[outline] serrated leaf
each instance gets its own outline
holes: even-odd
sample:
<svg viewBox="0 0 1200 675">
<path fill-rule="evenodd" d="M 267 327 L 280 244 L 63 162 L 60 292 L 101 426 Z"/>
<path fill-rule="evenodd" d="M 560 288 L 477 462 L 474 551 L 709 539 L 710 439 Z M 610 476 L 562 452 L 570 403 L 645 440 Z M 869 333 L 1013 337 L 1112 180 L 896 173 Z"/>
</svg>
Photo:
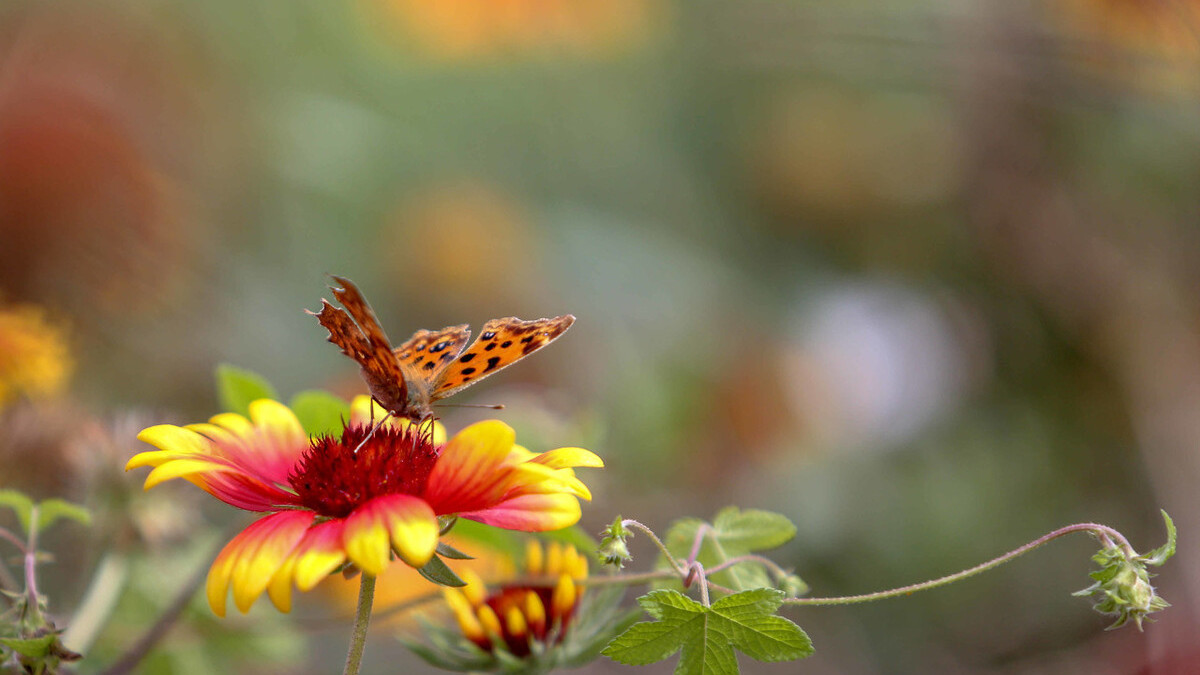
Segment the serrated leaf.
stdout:
<svg viewBox="0 0 1200 675">
<path fill-rule="evenodd" d="M 730 505 L 719 512 L 704 538 L 697 559 L 708 569 L 736 557 L 779 546 L 792 538 L 796 530 L 790 520 L 780 514 L 756 509 L 743 510 Z M 762 566 L 754 563 L 743 563 L 713 575 L 712 580 L 716 583 L 739 591 L 773 586 L 771 579 Z M 697 533 L 705 524 L 701 519 L 690 518 L 676 521 L 667 532 L 666 546 L 679 559 L 685 559 L 690 555 Z M 659 568 L 665 567 L 665 561 L 659 560 Z"/>
<path fill-rule="evenodd" d="M 256 373 L 227 364 L 220 364 L 216 370 L 216 381 L 219 405 L 223 410 L 236 413 L 248 417 L 250 403 L 261 398 L 278 399 L 274 389 L 266 379 Z"/>
<path fill-rule="evenodd" d="M 39 503 L 37 508 L 38 514 L 38 530 L 42 531 L 58 520 L 64 518 L 76 521 L 87 526 L 91 521 L 91 515 L 89 510 L 83 506 L 68 502 L 62 499 L 52 498 Z"/>
<path fill-rule="evenodd" d="M 290 399 L 289 406 L 296 415 L 306 433 L 311 436 L 339 434 L 345 421 L 350 419 L 350 404 L 341 398 L 322 390 L 306 390 L 298 393 Z"/>
<path fill-rule="evenodd" d="M 33 500 L 24 494 L 16 490 L 10 489 L 0 489 L 0 506 L 6 506 L 10 508 L 15 512 L 24 531 L 28 533 L 29 529 Z"/>
<path fill-rule="evenodd" d="M 426 579 L 438 585 L 453 587 L 461 587 L 466 586 L 466 583 L 452 571 L 436 553 L 425 566 L 418 568 L 418 572 Z"/>
<path fill-rule="evenodd" d="M 657 590 L 639 598 L 639 604 L 657 620 L 635 624 L 611 642 L 601 653 L 626 665 L 644 665 L 662 660 L 682 650 L 676 674 L 732 675 L 738 672 L 734 648 L 759 661 L 776 662 L 804 658 L 813 652 L 811 641 L 797 625 L 775 614 L 785 594 L 775 589 L 756 589 L 722 598 L 710 607 L 706 607 L 673 590 Z"/>
<path fill-rule="evenodd" d="M 439 542 L 436 549 L 437 554 L 445 558 L 457 560 L 473 560 L 474 557 L 455 548 L 444 542 Z"/>
<path fill-rule="evenodd" d="M 1146 564 L 1160 566 L 1175 554 L 1176 546 L 1176 529 L 1169 515 L 1163 509 L 1161 512 L 1166 526 L 1168 537 L 1168 541 L 1162 546 L 1142 556 Z"/>
</svg>

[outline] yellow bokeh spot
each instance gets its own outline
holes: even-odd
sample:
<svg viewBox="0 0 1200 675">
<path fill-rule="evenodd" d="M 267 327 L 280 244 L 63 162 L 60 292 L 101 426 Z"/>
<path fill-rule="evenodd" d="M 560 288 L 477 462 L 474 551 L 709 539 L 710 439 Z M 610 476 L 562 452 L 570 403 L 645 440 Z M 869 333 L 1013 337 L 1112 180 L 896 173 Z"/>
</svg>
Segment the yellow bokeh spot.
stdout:
<svg viewBox="0 0 1200 675">
<path fill-rule="evenodd" d="M 19 397 L 35 399 L 49 398 L 61 393 L 75 368 L 70 354 L 64 328 L 48 321 L 42 308 L 31 305 L 19 305 L 0 310 L 0 408 Z"/>
</svg>

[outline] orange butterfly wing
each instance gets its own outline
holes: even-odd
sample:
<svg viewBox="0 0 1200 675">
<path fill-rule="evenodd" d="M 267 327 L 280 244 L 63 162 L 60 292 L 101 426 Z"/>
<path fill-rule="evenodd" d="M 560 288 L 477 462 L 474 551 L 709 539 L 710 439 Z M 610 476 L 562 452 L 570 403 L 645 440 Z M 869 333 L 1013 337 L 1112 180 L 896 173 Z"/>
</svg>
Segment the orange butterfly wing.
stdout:
<svg viewBox="0 0 1200 675">
<path fill-rule="evenodd" d="M 346 278 L 333 276 L 344 288 L 331 287 L 335 297 L 346 309 L 338 309 L 323 300 L 321 312 L 315 314 L 322 326 L 329 331 L 328 340 L 341 348 L 342 352 L 359 363 L 363 376 L 373 397 L 389 411 L 405 417 L 408 406 L 408 389 L 400 362 L 392 350 L 390 344 L 375 315 L 356 286 Z"/>
<path fill-rule="evenodd" d="M 430 396 L 435 401 L 447 397 L 516 362 L 550 343 L 567 330 L 575 321 L 573 314 L 553 318 L 525 321 L 512 317 L 491 320 L 486 323 L 476 341 L 448 367 L 441 371 Z"/>
<path fill-rule="evenodd" d="M 392 414 L 415 420 L 432 417 L 431 405 L 512 364 L 555 340 L 575 322 L 573 315 L 527 321 L 511 317 L 487 321 L 478 339 L 463 353 L 471 334 L 466 324 L 447 327 L 439 331 L 419 330 L 405 343 L 393 349 L 377 318 L 357 287 L 346 278 L 332 276 L 343 288 L 330 287 L 335 297 L 346 309 L 340 309 L 323 300 L 321 312 L 314 314 L 329 333 L 328 339 L 358 363 L 372 396 Z"/>
<path fill-rule="evenodd" d="M 409 384 L 416 389 L 416 395 L 427 405 L 431 400 L 430 396 L 441 374 L 464 349 L 470 337 L 471 333 L 466 324 L 444 328 L 438 331 L 419 330 L 407 341 L 396 348 L 394 352 Z"/>
</svg>

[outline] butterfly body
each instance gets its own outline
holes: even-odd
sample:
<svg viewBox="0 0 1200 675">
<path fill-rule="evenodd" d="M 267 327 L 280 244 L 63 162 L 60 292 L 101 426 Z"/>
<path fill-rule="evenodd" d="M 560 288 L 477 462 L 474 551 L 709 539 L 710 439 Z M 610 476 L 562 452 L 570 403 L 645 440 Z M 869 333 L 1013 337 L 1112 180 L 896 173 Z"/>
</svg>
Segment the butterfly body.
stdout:
<svg viewBox="0 0 1200 675">
<path fill-rule="evenodd" d="M 393 348 L 373 312 L 356 286 L 346 278 L 333 276 L 342 288 L 331 287 L 335 297 L 346 309 L 340 309 L 323 300 L 322 310 L 314 314 L 329 333 L 329 340 L 360 365 L 363 377 L 373 398 L 393 416 L 420 422 L 434 418 L 433 404 L 512 364 L 553 341 L 573 324 L 575 317 L 571 315 L 528 321 L 507 317 L 486 322 L 478 339 L 467 348 L 471 333 L 466 324 L 444 328 L 437 331 L 419 330 L 405 343 Z"/>
</svg>

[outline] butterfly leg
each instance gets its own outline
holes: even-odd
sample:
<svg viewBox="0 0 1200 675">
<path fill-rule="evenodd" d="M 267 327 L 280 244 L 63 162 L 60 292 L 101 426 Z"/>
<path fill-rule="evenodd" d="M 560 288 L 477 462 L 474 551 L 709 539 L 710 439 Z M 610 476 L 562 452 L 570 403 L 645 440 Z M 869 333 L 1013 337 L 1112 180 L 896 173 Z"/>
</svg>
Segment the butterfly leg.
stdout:
<svg viewBox="0 0 1200 675">
<path fill-rule="evenodd" d="M 387 421 L 388 418 L 392 416 L 392 412 L 387 412 L 378 422 L 373 424 L 370 430 L 366 436 L 354 449 L 354 455 L 371 439 L 378 428 Z"/>
</svg>

